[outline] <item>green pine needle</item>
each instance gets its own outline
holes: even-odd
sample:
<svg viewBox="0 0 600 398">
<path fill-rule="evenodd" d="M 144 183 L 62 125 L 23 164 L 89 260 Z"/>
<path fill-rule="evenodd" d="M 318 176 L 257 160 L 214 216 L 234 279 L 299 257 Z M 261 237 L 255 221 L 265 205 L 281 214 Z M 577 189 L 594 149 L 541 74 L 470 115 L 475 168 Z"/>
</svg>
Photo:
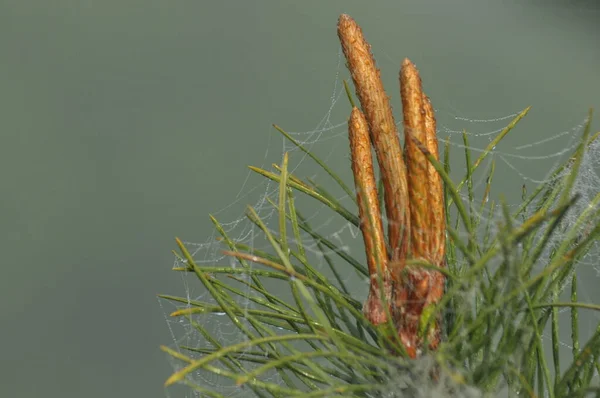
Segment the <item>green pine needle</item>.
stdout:
<svg viewBox="0 0 600 398">
<path fill-rule="evenodd" d="M 236 386 L 257 397 L 351 397 L 408 396 L 427 388 L 447 396 L 461 396 L 468 392 L 483 395 L 505 388 L 514 396 L 582 397 L 600 393 L 598 382 L 600 347 L 600 322 L 588 341 L 581 340 L 580 312 L 600 310 L 600 304 L 578 302 L 577 289 L 577 265 L 600 237 L 600 193 L 582 208 L 574 191 L 584 155 L 599 134 L 590 137 L 591 111 L 579 146 L 567 162 L 557 167 L 549 180 L 523 194 L 523 202 L 513 214 L 501 200 L 502 216 L 495 218 L 497 200 L 490 200 L 495 164 L 492 159 L 482 198 L 473 190 L 473 176 L 486 157 L 531 109 L 527 107 L 495 138 L 473 163 L 466 133 L 464 138 L 467 173 L 457 185 L 451 180 L 448 141 L 443 163 L 421 148 L 444 181 L 448 221 L 447 268 L 441 269 L 421 261 L 410 260 L 406 266 L 434 269 L 446 275 L 446 291 L 440 303 L 426 310 L 419 327 L 424 336 L 436 314 L 443 314 L 445 336 L 438 349 L 412 361 L 398 354 L 404 350 L 390 339 L 390 325 L 372 326 L 362 313 L 362 306 L 345 284 L 349 272 L 362 278 L 369 276 L 365 264 L 315 230 L 297 207 L 295 197 L 302 194 L 320 202 L 330 212 L 358 227 L 357 208 L 346 209 L 326 188 L 288 172 L 291 160 L 286 152 L 281 164 L 271 171 L 250 167 L 255 172 L 279 184 L 279 191 L 267 199 L 277 215 L 277 228 L 271 228 L 252 207 L 247 209 L 247 218 L 269 245 L 269 249 L 251 247 L 231 238 L 220 223 L 211 216 L 227 260 L 224 264 L 199 265 L 184 243 L 177 238 L 176 271 L 192 274 L 208 293 L 203 301 L 169 295 L 160 295 L 178 307 L 170 316 L 186 320 L 201 345 L 182 344 L 175 348 L 161 347 L 180 367 L 167 379 L 166 386 L 181 382 L 204 396 L 221 397 L 222 386 Z M 276 125 L 276 129 L 320 166 L 354 201 L 354 192 L 323 161 Z M 560 332 L 559 309 L 570 311 L 571 357 L 559 353 Z M 319 251 L 328 267 L 317 267 L 309 249 Z M 571 283 L 570 301 L 563 300 L 563 289 Z M 224 334 L 216 334 L 209 326 L 218 321 Z M 212 386 L 202 383 L 198 371 L 215 382 Z M 226 340 L 236 330 L 238 340 Z M 484 220 L 477 214 L 491 214 Z"/>
</svg>

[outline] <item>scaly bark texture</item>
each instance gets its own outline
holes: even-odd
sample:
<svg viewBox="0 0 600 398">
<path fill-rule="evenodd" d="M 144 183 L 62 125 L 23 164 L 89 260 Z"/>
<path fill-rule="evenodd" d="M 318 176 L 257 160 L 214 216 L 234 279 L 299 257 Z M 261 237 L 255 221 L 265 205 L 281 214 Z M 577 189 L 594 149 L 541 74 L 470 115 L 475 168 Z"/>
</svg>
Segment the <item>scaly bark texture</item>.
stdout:
<svg viewBox="0 0 600 398">
<path fill-rule="evenodd" d="M 419 259 L 440 267 L 445 267 L 445 212 L 442 181 L 436 170 L 429 162 L 425 153 L 430 154 L 439 160 L 435 115 L 429 99 L 423 92 L 420 75 L 414 64 L 408 59 L 403 60 L 400 77 L 405 145 L 403 157 L 391 108 L 368 44 L 360 28 L 350 16 L 341 15 L 338 25 L 338 34 L 364 115 L 357 108 L 353 109 L 349 122 L 349 131 L 352 160 L 361 224 L 370 276 L 369 295 L 363 308 L 366 317 L 375 325 L 387 322 L 386 303 L 401 342 L 409 356 L 414 358 L 420 355 L 426 342 L 430 349 L 436 349 L 441 339 L 441 318 L 434 318 L 426 330 L 420 330 L 423 315 L 443 297 L 445 280 L 441 272 L 406 265 L 406 259 Z M 376 183 L 370 151 L 369 135 L 376 152 L 384 187 L 385 208 L 388 221 L 388 240 L 391 252 L 387 253 L 377 198 Z"/>
<path fill-rule="evenodd" d="M 338 34 L 362 109 L 367 121 L 372 142 L 375 149 L 384 186 L 384 197 L 388 227 L 388 238 L 390 245 L 390 256 L 393 261 L 401 261 L 406 258 L 408 248 L 410 223 L 406 170 L 403 159 L 397 130 L 388 97 L 384 90 L 380 75 L 369 47 L 358 24 L 349 16 L 344 14 L 340 16 L 338 24 Z"/>
<path fill-rule="evenodd" d="M 389 271 L 387 265 L 388 257 L 377 192 L 377 184 L 374 173 L 368 127 L 365 117 L 359 109 L 353 108 L 348 124 L 351 153 L 352 169 L 354 177 L 361 223 L 360 226 L 362 233 L 365 247 L 370 278 L 370 287 L 368 297 L 363 307 L 363 312 L 372 324 L 376 325 L 387 322 L 388 318 L 385 306 L 389 307 L 392 302 L 391 294 L 392 284 Z"/>
<path fill-rule="evenodd" d="M 408 178 L 411 224 L 410 256 L 414 259 L 419 259 L 440 267 L 444 266 L 445 248 L 445 221 L 442 184 L 441 179 L 434 167 L 428 161 L 423 149 L 438 159 L 438 144 L 436 134 L 436 123 L 432 106 L 427 96 L 423 93 L 420 75 L 414 64 L 406 58 L 402 64 L 400 75 L 400 88 L 403 107 L 405 143 L 405 155 Z M 401 272 L 402 281 L 397 287 L 395 293 L 395 314 L 400 339 L 411 357 L 419 356 L 424 339 L 429 342 L 429 348 L 434 349 L 440 344 L 440 320 L 436 319 L 428 330 L 426 336 L 422 336 L 418 333 L 419 321 L 426 307 L 435 305 L 443 296 L 445 279 L 442 274 L 432 270 L 412 267 L 404 272 L 401 263 L 393 273 Z"/>
</svg>

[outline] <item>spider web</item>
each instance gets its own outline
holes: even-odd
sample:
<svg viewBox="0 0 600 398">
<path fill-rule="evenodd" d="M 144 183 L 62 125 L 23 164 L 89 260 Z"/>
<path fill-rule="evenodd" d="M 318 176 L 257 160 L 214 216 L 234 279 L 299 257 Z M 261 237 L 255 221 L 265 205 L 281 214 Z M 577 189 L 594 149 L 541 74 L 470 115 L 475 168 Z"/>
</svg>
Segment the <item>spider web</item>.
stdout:
<svg viewBox="0 0 600 398">
<path fill-rule="evenodd" d="M 475 200 L 483 200 L 490 168 L 495 162 L 495 172 L 488 199 L 497 201 L 503 196 L 512 212 L 516 211 L 522 201 L 522 190 L 534 189 L 537 185 L 561 178 L 565 175 L 552 176 L 551 172 L 571 155 L 579 144 L 586 121 L 584 114 L 581 122 L 565 130 L 547 131 L 541 139 L 528 141 L 520 125 L 493 149 L 474 174 L 473 189 Z M 346 122 L 350 109 L 341 79 L 348 79 L 340 51 L 335 75 L 332 79 L 332 88 L 329 108 L 312 129 L 301 131 L 286 131 L 305 148 L 314 152 L 344 180 L 348 186 L 353 187 Z M 270 230 L 278 231 L 278 212 L 267 199 L 276 197 L 280 184 L 249 172 L 236 197 L 220 210 L 213 212 L 228 236 L 237 243 L 270 253 L 272 248 L 260 229 L 244 216 L 244 209 L 249 203 Z M 465 172 L 465 147 L 463 133 L 468 139 L 473 162 L 504 127 L 520 113 L 522 109 L 511 109 L 492 118 L 482 119 L 457 113 L 452 108 L 436 108 L 441 157 L 445 138 L 449 141 L 453 182 L 461 181 Z M 258 167 L 270 171 L 272 159 L 280 165 L 283 153 L 289 152 L 289 173 L 303 179 L 307 177 L 329 190 L 340 203 L 356 212 L 355 204 L 348 194 L 334 184 L 329 176 L 306 154 L 284 137 L 275 132 L 267 137 L 262 161 L 257 155 Z M 326 207 L 295 191 L 296 208 L 313 229 L 339 247 L 346 253 L 365 263 L 362 236 L 357 228 Z M 600 190 L 600 144 L 594 142 L 585 153 L 574 189 L 582 197 L 565 217 L 560 228 L 566 230 Z M 206 337 L 199 334 L 190 321 L 183 318 L 171 318 L 166 314 L 186 306 L 160 300 L 173 341 L 172 347 L 208 347 Z M 199 266 L 240 266 L 236 260 L 223 254 L 226 245 L 216 231 L 203 242 L 184 242 Z M 600 301 L 596 287 L 600 270 L 597 244 L 576 266 L 580 281 L 578 288 L 579 301 L 593 303 Z M 246 336 L 233 325 L 225 313 L 199 315 L 193 322 L 201 322 L 220 344 L 225 345 L 247 340 Z M 224 378 L 199 370 L 188 377 L 189 382 L 213 389 L 224 395 L 234 397 L 254 396 L 251 390 L 238 386 Z M 331 258 L 335 263 L 337 254 L 321 246 L 306 233 L 302 233 L 302 241 L 311 265 L 329 277 L 334 278 L 327 262 Z M 212 302 L 210 295 L 194 275 L 182 273 L 183 295 L 188 301 Z M 368 279 L 353 272 L 342 272 L 342 279 L 359 301 L 364 301 L 367 295 Z M 600 319 L 596 312 L 581 313 L 581 341 L 587 340 Z M 492 235 L 503 217 L 499 208 L 492 214 L 487 206 L 480 212 L 474 208 L 475 216 L 491 221 Z M 265 284 L 265 288 L 275 292 L 283 299 L 293 303 L 288 284 Z M 571 354 L 571 340 L 566 327 L 562 329 L 560 354 L 566 356 Z M 219 214 L 239 208 L 239 217 L 232 220 L 219 219 Z M 243 299 L 237 304 L 247 311 L 258 307 L 254 302 Z M 563 324 L 570 322 L 569 309 L 561 309 L 559 313 Z M 233 286 L 251 295 L 251 289 L 243 283 L 233 282 Z M 546 249 L 540 262 L 540 268 L 550 256 L 550 249 Z M 421 391 L 422 396 L 435 396 L 444 392 Z M 283 383 L 274 371 L 269 382 Z M 203 396 L 188 389 L 185 397 Z M 172 359 L 174 370 L 180 369 L 184 365 Z M 465 391 L 463 396 L 479 396 L 477 391 Z M 546 344 L 550 341 L 550 330 L 545 330 L 544 337 Z M 388 396 L 399 396 L 392 385 Z M 250 283 L 249 277 L 239 274 L 240 280 Z M 464 188 L 460 192 L 466 202 L 468 198 Z M 179 268 L 182 264 L 176 260 L 174 266 Z M 401 119 L 396 108 L 396 120 Z M 403 131 L 399 122 L 398 131 Z M 526 215 L 534 212 L 528 209 Z M 560 239 L 560 233 L 554 239 Z"/>
</svg>

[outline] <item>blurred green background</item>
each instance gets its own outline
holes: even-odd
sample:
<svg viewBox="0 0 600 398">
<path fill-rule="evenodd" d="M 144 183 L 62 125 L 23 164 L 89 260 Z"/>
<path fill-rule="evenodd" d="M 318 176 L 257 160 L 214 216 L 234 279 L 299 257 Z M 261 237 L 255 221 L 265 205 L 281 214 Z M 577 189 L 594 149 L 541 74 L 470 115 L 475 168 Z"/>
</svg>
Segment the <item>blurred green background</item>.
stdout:
<svg viewBox="0 0 600 398">
<path fill-rule="evenodd" d="M 408 56 L 418 65 L 442 126 L 470 128 L 454 118 L 487 119 L 510 115 L 532 104 L 533 111 L 503 146 L 508 153 L 519 144 L 539 141 L 581 124 L 590 106 L 600 113 L 600 9 L 596 1 L 504 1 L 491 4 L 480 1 L 270 1 L 0 0 L 0 176 L 3 184 L 0 239 L 3 249 L 0 310 L 1 328 L 0 397 L 133 397 L 192 396 L 183 389 L 164 390 L 162 386 L 172 367 L 158 345 L 173 343 L 164 315 L 172 307 L 160 307 L 156 293 L 186 294 L 180 275 L 170 271 L 174 236 L 200 243 L 212 235 L 209 211 L 225 221 L 237 220 L 254 196 L 237 196 L 243 184 L 249 191 L 257 180 L 248 178 L 247 165 L 264 165 L 281 160 L 282 145 L 269 126 L 274 122 L 292 131 L 313 130 L 330 106 L 337 73 L 347 79 L 336 37 L 336 19 L 341 12 L 350 13 L 362 26 L 376 56 L 395 108 L 399 108 L 397 74 L 401 58 Z M 526 149 L 524 159 L 510 158 L 527 178 L 542 179 L 557 159 L 549 156 L 563 149 L 566 141 L 555 140 Z M 503 166 L 495 179 L 496 189 L 519 193 L 523 182 L 517 173 Z M 348 170 L 347 143 L 341 135 L 339 150 L 326 155 L 333 168 Z M 588 267 L 588 299 L 598 299 L 595 271 Z M 336 105 L 343 116 L 347 111 L 345 101 Z M 345 117 L 336 116 L 331 122 L 342 123 Z M 486 146 L 487 137 L 475 145 Z"/>
</svg>

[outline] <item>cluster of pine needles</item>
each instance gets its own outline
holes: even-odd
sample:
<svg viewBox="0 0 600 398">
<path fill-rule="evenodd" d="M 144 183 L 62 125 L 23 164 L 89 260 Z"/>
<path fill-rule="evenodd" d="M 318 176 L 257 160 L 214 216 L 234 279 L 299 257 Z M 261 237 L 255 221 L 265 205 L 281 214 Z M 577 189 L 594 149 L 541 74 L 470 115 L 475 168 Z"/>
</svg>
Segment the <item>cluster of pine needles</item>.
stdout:
<svg viewBox="0 0 600 398">
<path fill-rule="evenodd" d="M 327 189 L 289 172 L 288 155 L 272 171 L 251 167 L 253 171 L 279 185 L 278 194 L 268 200 L 278 215 L 278 227 L 270 229 L 251 206 L 247 210 L 247 218 L 270 244 L 271 250 L 260 250 L 235 241 L 214 217 L 210 217 L 221 239 L 224 253 L 237 264 L 201 266 L 179 238 L 176 271 L 192 273 L 211 298 L 206 302 L 168 295 L 159 296 L 176 303 L 179 308 L 171 316 L 184 318 L 204 345 L 161 348 L 181 364 L 165 384 L 183 383 L 205 397 L 224 397 L 227 386 L 237 386 L 244 396 L 269 397 L 374 397 L 485 396 L 504 391 L 510 396 L 545 397 L 569 397 L 600 396 L 600 322 L 585 342 L 580 336 L 579 311 L 600 311 L 600 305 L 581 303 L 577 297 L 577 265 L 597 243 L 600 232 L 600 192 L 585 206 L 575 206 L 580 197 L 574 189 L 584 154 L 600 134 L 590 135 L 591 110 L 580 143 L 572 155 L 543 183 L 524 196 L 516 211 L 489 197 L 495 168 L 488 168 L 484 195 L 476 198 L 472 176 L 496 146 L 529 111 L 529 107 L 517 115 L 474 160 L 464 133 L 466 173 L 457 184 L 450 177 L 449 141 L 445 142 L 443 159 L 428 158 L 442 178 L 446 221 L 446 268 L 409 259 L 405 267 L 432 269 L 445 275 L 444 295 L 422 318 L 418 328 L 426 330 L 432 319 L 440 319 L 443 330 L 440 344 L 413 359 L 400 349 L 391 349 L 389 329 L 374 326 L 363 314 L 363 307 L 343 281 L 350 268 L 363 278 L 369 278 L 369 268 L 312 227 L 295 206 L 295 196 L 301 194 L 316 200 L 358 229 L 361 223 L 356 209 L 347 208 Z M 354 200 L 355 192 L 314 153 L 276 125 L 282 135 L 319 165 L 335 184 Z M 559 311 L 570 311 L 571 358 L 566 362 L 560 351 Z M 231 343 L 211 332 L 210 322 L 228 325 L 244 337 Z M 319 247 L 328 269 L 312 265 L 306 246 Z M 274 287 L 290 290 L 289 300 L 276 293 Z M 200 383 L 211 374 L 213 386 Z M 480 214 L 502 215 L 484 218 Z M 560 301 L 566 294 L 571 300 Z M 348 98 L 353 103 L 347 84 Z"/>
</svg>

